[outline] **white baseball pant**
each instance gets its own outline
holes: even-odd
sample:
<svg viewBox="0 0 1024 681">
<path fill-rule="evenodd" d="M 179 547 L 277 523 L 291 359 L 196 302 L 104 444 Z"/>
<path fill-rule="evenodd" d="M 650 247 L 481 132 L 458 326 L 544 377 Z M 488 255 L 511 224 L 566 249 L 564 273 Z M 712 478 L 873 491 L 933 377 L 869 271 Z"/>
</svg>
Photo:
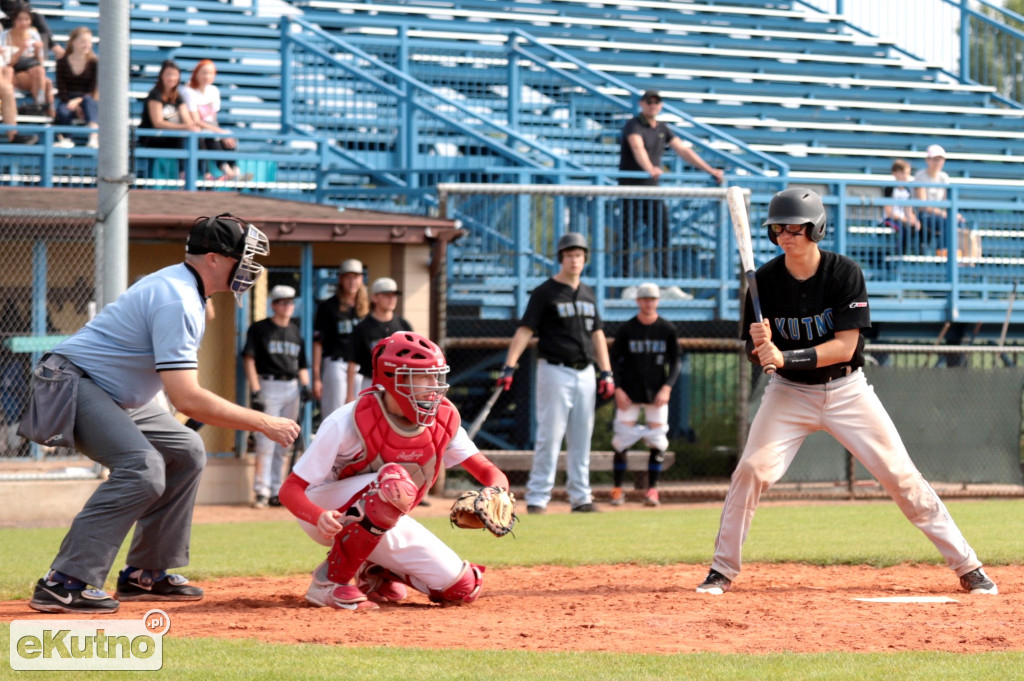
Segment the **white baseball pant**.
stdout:
<svg viewBox="0 0 1024 681">
<path fill-rule="evenodd" d="M 528 505 L 547 507 L 556 476 L 558 456 L 564 436 L 566 441 L 567 463 L 566 487 L 570 505 L 574 507 L 591 502 L 592 496 L 589 478 L 590 446 L 594 422 L 596 379 L 593 365 L 579 370 L 539 360 L 536 373 L 536 428 L 535 451 L 525 496 Z"/>
<path fill-rule="evenodd" d="M 668 403 L 659 407 L 649 404 L 638 404 L 634 403 L 625 409 L 616 409 L 613 425 L 612 447 L 617 451 L 624 451 L 643 438 L 648 447 L 664 451 L 668 448 L 668 426 L 667 422 L 668 414 Z M 638 423 L 641 410 L 644 414 L 644 424 Z"/>
<path fill-rule="evenodd" d="M 322 389 L 320 401 L 321 411 L 321 418 L 325 418 L 338 408 L 344 405 L 347 400 L 347 378 L 348 362 L 342 359 L 332 359 L 327 357 L 322 360 L 321 371 L 321 377 Z"/>
<path fill-rule="evenodd" d="M 761 494 L 782 477 L 807 436 L 821 429 L 830 433 L 875 477 L 908 519 L 932 541 L 951 569 L 960 577 L 982 565 L 944 505 L 913 463 L 892 421 L 862 371 L 858 371 L 825 384 L 809 385 L 793 382 L 776 375 L 771 379 L 752 424 L 746 446 L 734 473 L 723 508 L 712 568 L 732 580 L 740 573 L 742 548 Z"/>
<path fill-rule="evenodd" d="M 284 468 L 290 448 L 276 443 L 260 432 L 255 432 L 256 467 L 253 486 L 255 494 L 268 497 L 277 495 L 283 480 Z M 300 391 L 297 379 L 286 381 L 261 379 L 260 383 L 262 396 L 264 401 L 264 413 L 273 416 L 277 416 L 297 420 L 300 406 Z"/>
<path fill-rule="evenodd" d="M 370 554 L 367 560 L 383 567 L 400 576 L 407 577 L 410 584 L 423 593 L 428 593 L 432 590 L 441 591 L 454 583 L 464 568 L 463 560 L 449 547 L 417 521 L 409 516 L 403 514 L 394 527 L 384 533 L 382 541 Z M 325 509 L 337 509 L 362 492 L 376 477 L 376 473 L 355 476 L 307 489 L 306 493 L 312 502 Z M 298 519 L 299 526 L 316 542 L 329 547 L 334 542 L 323 538 L 315 526 Z"/>
</svg>

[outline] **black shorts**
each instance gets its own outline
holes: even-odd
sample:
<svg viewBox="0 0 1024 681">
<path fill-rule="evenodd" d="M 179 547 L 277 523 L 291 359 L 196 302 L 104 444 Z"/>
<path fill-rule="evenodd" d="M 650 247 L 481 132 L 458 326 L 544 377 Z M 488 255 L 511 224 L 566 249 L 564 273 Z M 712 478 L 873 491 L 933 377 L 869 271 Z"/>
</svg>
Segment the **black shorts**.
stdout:
<svg viewBox="0 0 1024 681">
<path fill-rule="evenodd" d="M 32 57 L 21 57 L 13 66 L 14 73 L 21 73 L 41 65 L 40 61 Z"/>
</svg>

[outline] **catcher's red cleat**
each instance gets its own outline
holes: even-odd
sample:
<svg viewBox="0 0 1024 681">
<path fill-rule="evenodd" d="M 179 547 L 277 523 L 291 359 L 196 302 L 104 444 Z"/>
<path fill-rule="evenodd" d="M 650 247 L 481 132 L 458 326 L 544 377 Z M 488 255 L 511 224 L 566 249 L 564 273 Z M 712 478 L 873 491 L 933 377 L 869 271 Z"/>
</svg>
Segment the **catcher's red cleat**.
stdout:
<svg viewBox="0 0 1024 681">
<path fill-rule="evenodd" d="M 364 592 L 369 600 L 380 603 L 401 601 L 407 597 L 408 591 L 405 584 L 391 578 L 396 576 L 381 566 L 370 563 L 365 563 L 357 578 L 357 583 L 360 590 Z"/>
<path fill-rule="evenodd" d="M 367 595 L 362 592 L 355 584 L 351 585 L 339 585 L 334 588 L 327 604 L 331 607 L 349 610 L 374 610 L 380 608 L 377 604 L 368 600 Z"/>
</svg>

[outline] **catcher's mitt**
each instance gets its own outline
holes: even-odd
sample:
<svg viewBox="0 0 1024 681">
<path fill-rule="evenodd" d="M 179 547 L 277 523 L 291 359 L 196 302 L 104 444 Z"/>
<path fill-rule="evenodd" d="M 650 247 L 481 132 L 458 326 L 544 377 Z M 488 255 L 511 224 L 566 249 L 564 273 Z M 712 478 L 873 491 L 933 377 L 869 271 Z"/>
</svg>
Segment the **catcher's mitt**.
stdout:
<svg viewBox="0 0 1024 681">
<path fill-rule="evenodd" d="M 464 492 L 457 498 L 451 509 L 450 516 L 451 523 L 459 528 L 474 529 L 485 528 L 499 538 L 507 534 L 513 529 L 517 517 L 514 511 L 515 498 L 513 494 L 496 486 Z"/>
</svg>

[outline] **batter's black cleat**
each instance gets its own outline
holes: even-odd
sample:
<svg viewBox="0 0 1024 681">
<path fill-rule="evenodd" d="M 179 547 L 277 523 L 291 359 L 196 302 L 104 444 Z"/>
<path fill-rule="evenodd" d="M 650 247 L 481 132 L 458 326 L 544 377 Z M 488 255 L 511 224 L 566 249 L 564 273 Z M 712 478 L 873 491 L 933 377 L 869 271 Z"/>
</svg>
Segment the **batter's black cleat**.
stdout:
<svg viewBox="0 0 1024 681">
<path fill-rule="evenodd" d="M 715 595 L 720 595 L 729 590 L 733 582 L 714 569 L 710 569 L 708 574 L 704 581 L 696 588 L 696 593 L 703 593 Z"/>
<path fill-rule="evenodd" d="M 571 508 L 571 512 L 576 513 L 591 513 L 600 512 L 600 509 L 595 506 L 592 502 L 582 504 L 578 505 Z"/>
<path fill-rule="evenodd" d="M 960 584 L 962 588 L 972 594 L 987 594 L 994 595 L 998 594 L 998 587 L 985 573 L 982 568 L 978 568 L 960 577 Z"/>
<path fill-rule="evenodd" d="M 529 514 L 546 514 L 546 507 L 534 505 L 528 505 L 527 510 Z"/>
<path fill-rule="evenodd" d="M 150 570 L 134 570 L 130 572 L 126 569 L 119 573 L 115 597 L 121 601 L 190 601 L 201 600 L 205 594 L 201 588 L 189 585 L 187 579 L 181 575 L 164 573 L 160 572 L 155 575 Z"/>
<path fill-rule="evenodd" d="M 87 585 L 82 588 L 67 589 L 62 581 L 51 581 L 48 575 L 38 581 L 32 598 L 29 603 L 30 607 L 35 610 L 48 613 L 73 613 L 100 614 L 115 613 L 119 608 L 120 603 L 108 595 L 105 591 L 91 587 Z"/>
</svg>

